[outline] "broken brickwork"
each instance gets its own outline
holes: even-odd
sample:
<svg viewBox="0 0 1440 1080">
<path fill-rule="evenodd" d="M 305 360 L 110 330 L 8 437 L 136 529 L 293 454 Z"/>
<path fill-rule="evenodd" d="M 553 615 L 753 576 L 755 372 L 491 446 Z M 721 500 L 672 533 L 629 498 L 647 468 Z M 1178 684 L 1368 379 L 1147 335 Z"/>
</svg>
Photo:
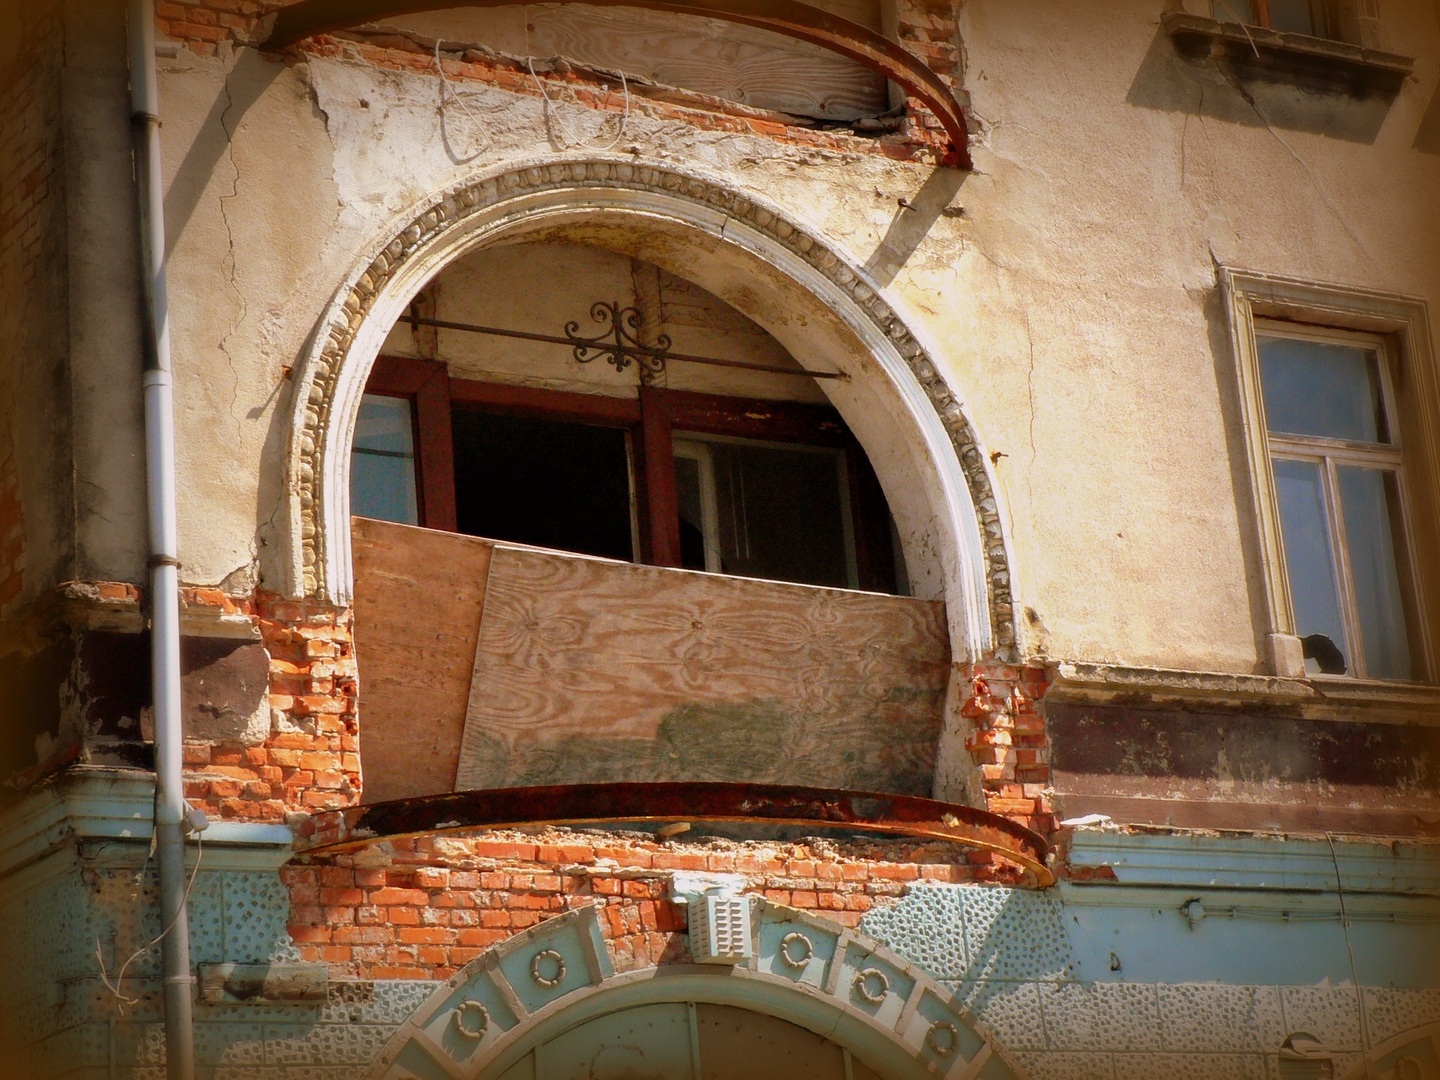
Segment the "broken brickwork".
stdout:
<svg viewBox="0 0 1440 1080">
<path fill-rule="evenodd" d="M 289 816 L 357 804 L 361 789 L 356 671 L 349 609 L 316 602 L 284 600 L 266 592 L 235 598 L 213 588 L 182 588 L 182 697 L 185 701 L 185 797 L 219 819 L 282 822 Z M 7 773 L 13 786 L 27 786 L 75 760 L 88 764 L 150 767 L 149 741 L 153 735 L 143 589 L 122 582 L 68 582 L 27 609 L 0 663 L 23 663 L 28 676 L 19 713 L 48 727 L 34 731 L 35 748 L 19 747 Z M 205 684 L 216 682 L 217 671 L 196 664 L 209 653 L 234 655 L 241 648 L 260 669 L 251 697 L 242 708 L 254 715 L 230 734 L 216 734 Z M 4 521 L 7 488 L 0 479 L 0 522 Z"/>
<path fill-rule="evenodd" d="M 909 51 L 922 58 L 927 66 L 947 83 L 962 106 L 967 102 L 961 86 L 962 72 L 958 22 L 959 4 L 953 0 L 896 0 L 897 36 Z M 943 152 L 946 141 L 941 124 L 917 100 L 910 98 L 907 102 L 904 138 L 910 145 L 930 147 L 937 152 Z M 971 122 L 967 108 L 967 124 Z"/>
<path fill-rule="evenodd" d="M 982 773 L 987 808 L 1046 836 L 1055 828 L 1050 790 L 1049 748 L 1044 716 L 1036 709 L 1050 682 L 1045 667 L 1019 666 L 984 660 L 969 668 L 957 667 L 955 678 L 961 679 L 962 701 L 960 711 L 973 728 L 965 744 Z"/>
<path fill-rule="evenodd" d="M 762 135 L 795 145 L 848 153 L 878 153 L 901 160 L 926 160 L 943 155 L 947 142 L 941 125 L 916 98 L 907 99 L 905 120 L 899 132 L 870 138 L 836 130 L 814 130 L 787 122 L 786 116 L 699 93 L 662 87 L 666 101 L 648 97 L 645 85 L 631 85 L 629 99 L 613 87 L 614 74 L 565 63 L 563 71 L 535 60 L 533 75 L 524 61 L 474 49 L 441 57 L 447 79 L 487 84 L 524 96 L 550 98 L 608 113 L 633 112 L 656 119 L 679 121 L 701 130 Z M 237 45 L 254 45 L 264 37 L 263 16 L 287 5 L 253 0 L 208 0 L 200 5 L 162 2 L 157 3 L 157 30 L 203 58 Z M 434 42 L 409 33 L 344 32 L 317 35 L 284 51 L 292 61 L 310 55 L 358 60 L 381 69 L 435 76 Z M 955 89 L 958 77 L 958 28 L 955 5 L 927 0 L 903 0 L 899 7 L 898 39 Z"/>
<path fill-rule="evenodd" d="M 946 843 L 897 839 L 859 840 L 738 841 L 717 839 L 659 841 L 644 834 L 553 828 L 537 834 L 510 829 L 469 837 L 429 836 L 377 843 L 354 853 L 311 857 L 281 870 L 290 893 L 290 933 L 306 960 L 328 963 L 335 977 L 378 979 L 443 979 L 500 941 L 560 912 L 595 902 L 618 971 L 686 959 L 686 909 L 670 900 L 670 880 L 676 871 L 740 875 L 748 892 L 855 928 L 868 910 L 897 901 L 913 882 L 1019 882 L 1020 871 L 998 857 Z"/>
<path fill-rule="evenodd" d="M 350 611 L 324 603 L 284 600 L 264 592 L 238 602 L 217 590 L 185 590 L 190 602 L 213 604 L 229 614 L 251 617 L 257 622 L 269 660 L 269 732 L 260 743 L 185 741 L 185 797 L 222 819 L 282 821 L 289 815 L 357 804 L 361 788 L 356 673 Z"/>
</svg>

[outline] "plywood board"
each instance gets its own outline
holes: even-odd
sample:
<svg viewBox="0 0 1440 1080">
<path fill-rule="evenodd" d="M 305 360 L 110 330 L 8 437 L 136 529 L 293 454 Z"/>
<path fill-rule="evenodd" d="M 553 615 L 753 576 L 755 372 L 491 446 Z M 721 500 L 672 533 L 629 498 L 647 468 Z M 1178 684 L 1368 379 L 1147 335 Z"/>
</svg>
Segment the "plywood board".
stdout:
<svg viewBox="0 0 1440 1080">
<path fill-rule="evenodd" d="M 366 803 L 453 791 L 492 548 L 488 541 L 356 517 L 352 529 L 355 582 L 354 605 L 364 799 Z"/>
<path fill-rule="evenodd" d="M 494 551 L 457 776 L 459 789 L 593 781 L 652 780 L 768 781 L 929 794 L 949 663 L 943 606 L 924 601 L 632 565 L 501 545 Z"/>
</svg>

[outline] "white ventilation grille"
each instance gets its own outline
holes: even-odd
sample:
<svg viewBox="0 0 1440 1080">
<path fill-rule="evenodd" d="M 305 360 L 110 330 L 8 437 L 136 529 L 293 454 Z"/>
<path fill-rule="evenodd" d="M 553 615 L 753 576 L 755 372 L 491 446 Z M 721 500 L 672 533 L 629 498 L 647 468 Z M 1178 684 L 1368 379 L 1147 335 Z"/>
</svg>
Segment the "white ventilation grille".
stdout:
<svg viewBox="0 0 1440 1080">
<path fill-rule="evenodd" d="M 691 953 L 695 962 L 734 964 L 744 961 L 753 955 L 749 897 L 704 895 L 692 899 L 689 904 L 689 933 Z"/>
</svg>

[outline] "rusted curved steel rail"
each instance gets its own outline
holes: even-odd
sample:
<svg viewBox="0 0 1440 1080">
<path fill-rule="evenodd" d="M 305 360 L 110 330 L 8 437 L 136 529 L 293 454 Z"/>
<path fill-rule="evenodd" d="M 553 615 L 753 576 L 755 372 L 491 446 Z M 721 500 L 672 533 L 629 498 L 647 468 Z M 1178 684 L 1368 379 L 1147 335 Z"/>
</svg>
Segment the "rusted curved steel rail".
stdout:
<svg viewBox="0 0 1440 1080">
<path fill-rule="evenodd" d="M 316 814 L 296 845 L 302 853 L 339 852 L 379 841 L 423 834 L 537 825 L 588 825 L 633 822 L 737 822 L 836 828 L 949 842 L 998 854 L 1020 865 L 1037 887 L 1047 887 L 1056 880 L 1046 863 L 1048 845 L 1042 836 L 999 815 L 965 806 L 902 795 L 762 783 L 660 782 L 652 783 L 598 783 L 466 791 L 381 803 Z"/>
<path fill-rule="evenodd" d="M 950 143 L 940 165 L 969 169 L 968 134 L 962 110 L 946 82 L 914 54 L 867 27 L 795 0 L 559 0 L 555 3 L 583 2 L 591 6 L 639 8 L 714 19 L 759 28 L 814 44 L 860 64 L 901 85 L 909 95 L 918 99 L 938 118 Z M 410 14 L 457 8 L 493 8 L 513 5 L 516 0 L 303 0 L 280 9 L 264 48 L 280 49 L 297 43 L 310 36 Z"/>
</svg>

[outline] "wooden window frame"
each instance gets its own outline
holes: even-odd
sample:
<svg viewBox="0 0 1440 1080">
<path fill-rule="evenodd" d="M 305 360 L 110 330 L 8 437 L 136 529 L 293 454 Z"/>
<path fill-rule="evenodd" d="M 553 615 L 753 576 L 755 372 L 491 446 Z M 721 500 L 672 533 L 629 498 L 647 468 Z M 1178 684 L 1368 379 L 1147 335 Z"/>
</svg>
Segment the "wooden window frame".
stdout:
<svg viewBox="0 0 1440 1080">
<path fill-rule="evenodd" d="M 641 386 L 637 398 L 596 395 L 451 377 L 443 362 L 384 356 L 376 360 L 365 393 L 407 399 L 412 402 L 421 526 L 451 532 L 457 529 L 451 408 L 590 424 L 626 430 L 631 439 L 641 563 L 677 568 L 682 564 L 673 439 L 676 434 L 710 434 L 836 448 L 844 450 L 859 589 L 876 592 L 893 578 L 895 562 L 885 495 L 862 449 L 835 410 L 825 405 L 735 397 Z"/>
<path fill-rule="evenodd" d="M 377 359 L 367 382 L 366 394 L 407 399 L 411 403 L 414 440 L 419 525 L 427 528 L 454 532 L 457 526 L 450 412 L 451 404 L 450 378 L 446 364 L 436 361 L 382 356 Z"/>
<path fill-rule="evenodd" d="M 1335 28 L 1335 19 L 1331 4 L 1326 0 L 1309 0 L 1313 19 L 1317 17 L 1320 25 L 1317 30 L 1308 36 L 1323 40 L 1340 40 L 1334 36 Z M 1249 0 L 1255 22 L 1240 24 L 1273 30 L 1270 12 L 1270 0 Z M 1228 21 L 1222 14 L 1235 18 L 1237 14 L 1229 12 L 1223 0 L 1212 0 L 1212 16 L 1221 23 Z"/>
<path fill-rule="evenodd" d="M 1366 443 L 1334 438 L 1277 432 L 1266 425 L 1272 472 L 1275 460 L 1303 461 L 1319 466 L 1326 510 L 1326 528 L 1332 551 L 1334 582 L 1347 644 L 1347 660 L 1353 672 L 1343 675 L 1311 673 L 1310 678 L 1367 678 L 1367 662 L 1353 572 L 1350 568 L 1350 546 L 1339 493 L 1337 467 L 1351 466 L 1395 473 L 1399 490 L 1403 542 L 1407 565 L 1399 566 L 1401 588 L 1411 593 L 1410 601 L 1419 603 L 1415 594 L 1416 550 L 1405 463 L 1403 435 L 1398 429 L 1393 382 L 1394 360 L 1384 337 L 1263 319 L 1254 320 L 1257 337 L 1353 346 L 1375 352 L 1379 373 L 1380 405 L 1386 422 L 1388 443 Z M 1428 674 L 1430 662 L 1419 641 L 1413 643 Z M 1285 574 L 1287 590 L 1292 586 L 1287 564 Z M 1281 560 L 1288 559 L 1282 547 Z"/>
<path fill-rule="evenodd" d="M 1256 528 L 1258 535 L 1272 671 L 1281 676 L 1382 688 L 1405 684 L 1411 680 L 1381 680 L 1352 675 L 1307 675 L 1294 619 L 1272 462 L 1275 457 L 1341 457 L 1398 467 L 1414 599 L 1419 615 L 1415 648 L 1428 686 L 1436 681 L 1435 643 L 1440 601 L 1440 397 L 1425 301 L 1372 291 L 1317 284 L 1223 267 L 1219 276 L 1228 311 Z M 1264 404 L 1257 335 L 1366 343 L 1380 350 L 1383 392 L 1395 450 L 1359 448 L 1341 441 L 1270 434 Z M 1343 527 L 1331 542 L 1343 542 Z"/>
</svg>

